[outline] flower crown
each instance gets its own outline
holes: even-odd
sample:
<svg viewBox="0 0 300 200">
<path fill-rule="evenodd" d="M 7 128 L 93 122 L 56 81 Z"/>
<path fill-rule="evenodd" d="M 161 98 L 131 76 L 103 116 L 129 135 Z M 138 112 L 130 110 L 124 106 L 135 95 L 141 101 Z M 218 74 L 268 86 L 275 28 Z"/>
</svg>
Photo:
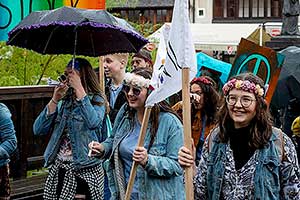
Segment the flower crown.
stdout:
<svg viewBox="0 0 300 200">
<path fill-rule="evenodd" d="M 226 83 L 223 87 L 222 89 L 225 96 L 228 95 L 229 91 L 235 88 L 241 90 L 249 92 L 256 94 L 261 97 L 265 96 L 264 95 L 264 89 L 258 84 L 256 84 L 247 80 L 243 81 L 243 80 L 232 79 Z"/>
<path fill-rule="evenodd" d="M 207 78 L 203 76 L 196 78 L 194 78 L 191 82 L 191 84 L 194 84 L 196 82 L 200 82 L 207 85 L 213 86 L 214 84 Z"/>
<path fill-rule="evenodd" d="M 134 85 L 140 87 L 149 88 L 150 84 L 150 79 L 147 79 L 139 75 L 137 75 L 133 73 L 126 73 L 125 75 L 124 82 L 128 84 Z"/>
</svg>

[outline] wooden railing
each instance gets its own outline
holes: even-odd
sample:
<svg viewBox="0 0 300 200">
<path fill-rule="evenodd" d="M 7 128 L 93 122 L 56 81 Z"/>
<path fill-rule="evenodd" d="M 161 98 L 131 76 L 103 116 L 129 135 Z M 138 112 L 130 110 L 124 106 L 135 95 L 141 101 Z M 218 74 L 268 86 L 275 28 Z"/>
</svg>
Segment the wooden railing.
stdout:
<svg viewBox="0 0 300 200">
<path fill-rule="evenodd" d="M 44 162 L 42 156 L 48 142 L 50 136 L 34 136 L 33 131 L 33 125 L 34 121 L 39 114 L 49 101 L 52 95 L 53 91 L 53 87 L 45 86 L 22 86 L 20 87 L 0 87 L 0 102 L 6 104 L 10 110 L 12 114 L 12 118 L 14 123 L 18 144 L 17 150 L 12 157 L 10 162 L 11 174 L 14 180 L 26 177 L 27 170 L 36 169 L 42 167 Z"/>
</svg>

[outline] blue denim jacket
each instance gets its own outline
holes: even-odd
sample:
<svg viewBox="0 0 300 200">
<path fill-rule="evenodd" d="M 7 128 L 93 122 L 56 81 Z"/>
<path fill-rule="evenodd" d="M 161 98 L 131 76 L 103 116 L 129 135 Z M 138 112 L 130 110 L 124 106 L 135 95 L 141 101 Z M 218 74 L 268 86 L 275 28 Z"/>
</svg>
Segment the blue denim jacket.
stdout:
<svg viewBox="0 0 300 200">
<path fill-rule="evenodd" d="M 0 167 L 5 165 L 6 164 L 10 161 L 9 158 L 10 156 L 16 148 L 17 146 L 17 141 L 16 137 L 13 123 L 11 119 L 11 114 L 9 110 L 4 104 L 0 103 Z"/>
<path fill-rule="evenodd" d="M 279 139 L 278 132 L 273 129 L 273 133 L 270 139 L 268 144 L 265 148 L 260 150 L 258 154 L 258 161 L 255 172 L 254 185 L 255 199 L 267 200 L 276 199 L 280 199 L 280 176 L 283 176 L 285 174 L 280 172 L 280 166 L 279 168 L 281 162 L 278 150 L 278 146 L 276 146 L 275 141 Z M 216 137 L 217 129 L 212 133 L 213 141 L 211 149 L 209 154 L 207 166 L 207 185 L 208 195 L 209 199 L 220 199 L 225 169 L 224 163 L 226 163 L 226 149 L 228 145 L 220 142 L 218 137 Z"/>
<path fill-rule="evenodd" d="M 67 127 L 69 132 L 73 157 L 73 161 L 75 169 L 78 169 L 93 166 L 100 163 L 99 159 L 92 157 L 88 157 L 88 150 L 89 152 L 88 144 L 92 141 L 101 141 L 100 138 L 102 138 L 101 128 L 104 121 L 105 111 L 105 105 L 92 105 L 91 101 L 92 97 L 95 102 L 104 102 L 101 96 L 96 95 L 94 96 L 85 96 L 81 101 L 63 100 L 61 106 L 57 106 L 55 113 L 48 114 L 48 110 L 47 105 L 34 122 L 33 130 L 35 135 L 47 134 L 53 130 L 47 147 L 44 154 L 45 162 L 46 167 L 53 163 L 58 153 L 64 128 Z"/>
<path fill-rule="evenodd" d="M 139 190 L 139 200 L 159 199 L 162 200 L 176 199 L 180 200 L 185 199 L 185 193 L 183 181 L 183 171 L 177 160 L 177 154 L 179 149 L 183 144 L 183 128 L 181 123 L 177 117 L 170 113 L 161 112 L 159 118 L 159 124 L 156 138 L 148 154 L 148 161 L 144 169 L 140 164 L 137 169 L 137 182 Z M 127 134 L 130 128 L 129 119 L 126 113 L 124 113 L 125 103 L 118 114 L 115 121 L 111 136 L 102 143 L 105 150 L 104 157 L 109 157 L 108 164 L 106 167 L 112 199 L 124 199 L 126 188 L 123 178 L 124 177 L 122 164 L 120 161 L 118 148 L 122 140 Z M 145 140 L 145 148 L 148 148 L 150 140 L 150 132 L 151 122 L 150 122 L 147 129 Z"/>
</svg>

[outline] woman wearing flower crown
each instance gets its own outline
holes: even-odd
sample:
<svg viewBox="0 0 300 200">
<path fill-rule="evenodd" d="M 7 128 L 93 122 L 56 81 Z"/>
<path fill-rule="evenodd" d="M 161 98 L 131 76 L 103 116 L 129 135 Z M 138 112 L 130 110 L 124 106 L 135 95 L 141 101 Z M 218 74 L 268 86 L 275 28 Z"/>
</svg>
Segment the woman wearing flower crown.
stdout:
<svg viewBox="0 0 300 200">
<path fill-rule="evenodd" d="M 132 162 L 135 161 L 140 165 L 137 170 L 137 174 L 130 199 L 184 199 L 183 171 L 178 162 L 177 157 L 178 150 L 183 144 L 183 128 L 180 120 L 169 106 L 165 103 L 161 102 L 152 107 L 148 126 L 146 134 L 144 147 L 136 147 L 140 131 L 145 108 L 145 101 L 150 91 L 149 86 L 152 72 L 145 68 L 135 68 L 132 72 L 125 75 L 123 89 L 126 95 L 128 102 L 122 107 L 118 113 L 113 127 L 112 134 L 107 140 L 102 143 L 93 142 L 89 146 L 92 151 L 92 155 L 96 155 L 105 158 L 109 159 L 107 171 L 112 199 L 124 199 L 127 184 L 128 184 Z"/>
<path fill-rule="evenodd" d="M 300 173 L 295 148 L 290 139 L 278 129 L 272 127 L 272 123 L 268 108 L 264 98 L 265 92 L 262 80 L 251 73 L 245 73 L 234 77 L 224 85 L 223 90 L 225 97 L 223 105 L 220 109 L 219 124 L 206 139 L 200 161 L 197 167 L 194 164 L 193 153 L 184 147 L 181 148 L 178 156 L 180 164 L 184 167 L 189 167 L 194 165 L 195 172 L 194 183 L 195 199 L 257 199 L 300 199 Z"/>
<path fill-rule="evenodd" d="M 192 136 L 194 143 L 195 148 L 196 146 L 196 161 L 197 163 L 200 159 L 202 148 L 205 140 L 210 131 L 215 127 L 216 123 L 215 116 L 216 118 L 217 109 L 219 101 L 219 96 L 215 88 L 215 82 L 210 78 L 206 76 L 200 76 L 202 77 L 194 78 L 191 82 L 190 92 L 191 98 L 191 122 Z M 172 108 L 182 117 L 182 100 L 176 104 Z"/>
</svg>

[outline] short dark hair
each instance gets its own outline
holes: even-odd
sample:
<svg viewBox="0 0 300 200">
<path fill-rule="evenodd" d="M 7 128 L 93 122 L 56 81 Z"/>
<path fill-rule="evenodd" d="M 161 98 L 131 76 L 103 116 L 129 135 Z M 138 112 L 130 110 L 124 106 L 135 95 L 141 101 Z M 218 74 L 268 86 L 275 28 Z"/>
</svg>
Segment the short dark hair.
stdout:
<svg viewBox="0 0 300 200">
<path fill-rule="evenodd" d="M 140 51 L 133 55 L 133 57 L 138 57 L 143 59 L 147 62 L 148 62 L 152 65 L 153 63 L 151 53 L 147 50 L 143 48 L 143 49 L 140 50 Z"/>
</svg>

